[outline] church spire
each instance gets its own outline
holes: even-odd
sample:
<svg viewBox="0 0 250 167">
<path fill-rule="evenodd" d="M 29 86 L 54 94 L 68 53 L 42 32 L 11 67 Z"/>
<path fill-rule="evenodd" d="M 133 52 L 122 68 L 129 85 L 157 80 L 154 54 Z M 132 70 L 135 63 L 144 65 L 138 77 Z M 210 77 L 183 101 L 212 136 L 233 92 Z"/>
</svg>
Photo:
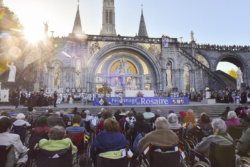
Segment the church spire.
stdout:
<svg viewBox="0 0 250 167">
<path fill-rule="evenodd" d="M 102 24 L 102 28 L 100 34 L 100 35 L 111 36 L 116 36 L 115 21 L 115 13 L 114 0 L 103 0 L 103 9 Z"/>
<path fill-rule="evenodd" d="M 143 12 L 143 6 L 142 4 L 141 14 L 141 18 L 139 28 L 138 37 L 148 37 L 146 26 L 144 19 Z"/>
<path fill-rule="evenodd" d="M 82 30 L 81 22 L 79 8 L 79 0 L 78 1 L 77 11 L 74 24 L 72 32 L 72 35 L 77 36 L 78 34 L 82 34 L 83 33 Z"/>
</svg>

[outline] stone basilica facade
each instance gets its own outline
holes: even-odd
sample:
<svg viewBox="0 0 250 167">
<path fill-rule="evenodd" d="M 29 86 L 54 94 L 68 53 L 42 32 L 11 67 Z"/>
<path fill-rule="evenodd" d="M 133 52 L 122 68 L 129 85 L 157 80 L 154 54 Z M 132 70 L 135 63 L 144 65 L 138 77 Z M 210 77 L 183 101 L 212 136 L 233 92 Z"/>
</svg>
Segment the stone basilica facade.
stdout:
<svg viewBox="0 0 250 167">
<path fill-rule="evenodd" d="M 94 94 L 106 83 L 117 92 L 123 92 L 126 90 L 150 90 L 166 92 L 170 92 L 175 88 L 182 92 L 197 91 L 203 90 L 207 87 L 214 89 L 224 88 L 228 86 L 229 81 L 236 83 L 232 78 L 223 74 L 228 79 L 228 83 L 222 78 L 220 73 L 216 72 L 216 66 L 221 61 L 227 61 L 232 62 L 241 68 L 246 85 L 250 82 L 250 78 L 247 72 L 249 69 L 248 63 L 249 57 L 248 55 L 249 51 L 248 47 L 242 50 L 238 46 L 234 48 L 223 46 L 203 46 L 197 45 L 193 39 L 193 34 L 191 31 L 191 41 L 188 43 L 179 42 L 176 38 L 165 37 L 153 38 L 148 37 L 144 16 L 142 10 L 138 35 L 133 37 L 121 36 L 116 34 L 115 23 L 115 7 L 114 0 L 103 0 L 103 8 L 102 27 L 100 35 L 89 35 L 82 32 L 79 5 L 77 10 L 72 32 L 67 37 L 59 38 L 52 37 L 48 38 L 48 43 L 49 47 L 44 47 L 40 50 L 34 49 L 26 52 L 24 58 L 18 61 L 22 64 L 18 70 L 19 72 L 17 81 L 24 89 L 38 91 L 42 88 L 49 92 L 56 90 L 62 93 L 89 92 Z"/>
</svg>

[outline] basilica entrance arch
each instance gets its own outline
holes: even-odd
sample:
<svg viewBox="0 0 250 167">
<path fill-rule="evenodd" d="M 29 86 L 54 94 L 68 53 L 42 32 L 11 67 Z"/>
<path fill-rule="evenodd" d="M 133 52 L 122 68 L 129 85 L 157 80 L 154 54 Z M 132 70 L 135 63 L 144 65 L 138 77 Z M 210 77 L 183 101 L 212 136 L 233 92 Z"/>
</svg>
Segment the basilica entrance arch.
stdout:
<svg viewBox="0 0 250 167">
<path fill-rule="evenodd" d="M 147 89 L 154 90 L 160 90 L 162 85 L 161 84 L 161 75 L 160 65 L 156 58 L 143 48 L 139 46 L 134 45 L 130 46 L 124 46 L 120 45 L 101 49 L 99 54 L 94 55 L 88 63 L 89 69 L 94 69 L 89 72 L 89 79 L 92 83 L 88 83 L 90 91 L 95 92 L 101 87 L 103 83 L 107 83 L 109 87 L 111 87 L 117 92 L 123 92 L 126 90 L 143 90 Z"/>
<path fill-rule="evenodd" d="M 220 62 L 228 62 L 233 64 L 239 68 L 240 68 L 243 74 L 243 79 L 244 83 L 248 84 L 247 81 L 247 65 L 244 60 L 243 61 L 240 57 L 233 55 L 224 55 L 222 56 L 217 60 L 215 68 L 216 70 L 216 68 Z M 236 70 L 237 72 L 237 69 Z"/>
</svg>

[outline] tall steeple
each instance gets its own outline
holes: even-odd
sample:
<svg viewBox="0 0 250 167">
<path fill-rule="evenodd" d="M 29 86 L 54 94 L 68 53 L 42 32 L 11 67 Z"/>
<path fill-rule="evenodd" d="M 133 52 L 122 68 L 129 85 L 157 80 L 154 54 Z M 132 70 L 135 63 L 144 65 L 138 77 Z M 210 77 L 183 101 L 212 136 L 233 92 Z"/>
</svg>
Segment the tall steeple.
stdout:
<svg viewBox="0 0 250 167">
<path fill-rule="evenodd" d="M 116 36 L 115 21 L 115 13 L 114 0 L 103 0 L 103 9 L 102 24 L 102 28 L 100 34 L 100 35 L 111 36 Z"/>
<path fill-rule="evenodd" d="M 72 32 L 70 35 L 73 36 L 78 37 L 76 36 L 81 36 L 83 34 L 82 29 L 80 16 L 79 7 L 79 0 L 78 0 L 78 4 L 77 9 L 75 20 Z"/>
<path fill-rule="evenodd" d="M 148 37 L 146 26 L 144 19 L 143 12 L 143 8 L 141 10 L 141 18 L 139 28 L 138 36 L 141 37 Z M 141 6 L 143 7 L 143 5 Z"/>
</svg>

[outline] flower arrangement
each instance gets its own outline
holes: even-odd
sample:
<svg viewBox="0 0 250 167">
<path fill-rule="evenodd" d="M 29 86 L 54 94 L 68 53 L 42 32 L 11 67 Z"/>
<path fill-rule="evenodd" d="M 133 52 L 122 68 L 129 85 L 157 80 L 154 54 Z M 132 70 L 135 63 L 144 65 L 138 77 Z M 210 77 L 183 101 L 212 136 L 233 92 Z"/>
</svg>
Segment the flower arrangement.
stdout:
<svg viewBox="0 0 250 167">
<path fill-rule="evenodd" d="M 103 93 L 103 88 L 99 88 L 98 91 L 98 93 L 101 93 L 99 94 Z"/>
<path fill-rule="evenodd" d="M 107 93 L 110 94 L 112 91 L 112 89 L 108 87 L 107 89 Z"/>
<path fill-rule="evenodd" d="M 137 94 L 137 97 L 144 97 L 144 95 L 140 90 Z"/>
</svg>

